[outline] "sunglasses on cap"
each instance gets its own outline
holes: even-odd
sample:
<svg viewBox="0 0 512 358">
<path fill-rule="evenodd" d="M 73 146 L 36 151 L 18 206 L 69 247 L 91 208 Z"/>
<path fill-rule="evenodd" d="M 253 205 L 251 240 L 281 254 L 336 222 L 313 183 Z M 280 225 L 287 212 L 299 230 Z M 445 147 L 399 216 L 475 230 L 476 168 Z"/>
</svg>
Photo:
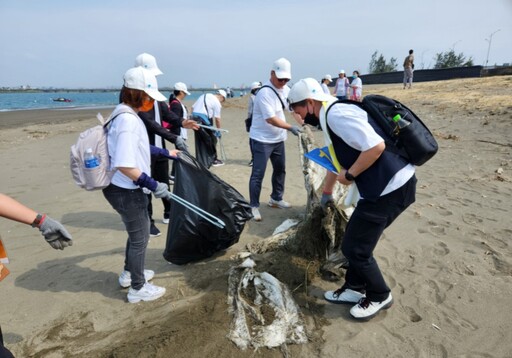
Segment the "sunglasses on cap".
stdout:
<svg viewBox="0 0 512 358">
<path fill-rule="evenodd" d="M 278 81 L 281 83 L 286 83 L 290 81 L 290 79 L 285 78 L 279 79 L 281 78 L 277 78 L 277 82 Z"/>
</svg>

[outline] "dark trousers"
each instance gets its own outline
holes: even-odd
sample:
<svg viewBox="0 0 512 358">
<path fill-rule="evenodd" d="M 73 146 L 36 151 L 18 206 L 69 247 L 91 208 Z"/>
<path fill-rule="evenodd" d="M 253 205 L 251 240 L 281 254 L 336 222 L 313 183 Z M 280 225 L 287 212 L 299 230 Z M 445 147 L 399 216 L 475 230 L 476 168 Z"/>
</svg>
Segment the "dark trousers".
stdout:
<svg viewBox="0 0 512 358">
<path fill-rule="evenodd" d="M 156 159 L 152 160 L 151 169 L 151 175 L 156 181 L 164 183 L 169 187 L 169 160 L 165 158 L 166 159 Z M 164 216 L 169 218 L 170 207 L 171 205 L 170 200 L 162 198 L 162 200 L 164 207 Z M 148 211 L 150 219 L 152 223 L 154 222 L 153 218 L 152 197 L 152 193 L 148 195 Z"/>
<path fill-rule="evenodd" d="M 264 143 L 251 139 L 251 146 L 253 157 L 253 163 L 251 175 L 249 183 L 250 199 L 250 203 L 251 207 L 259 207 L 260 203 L 259 200 L 261 191 L 262 183 L 265 173 L 268 161 L 270 159 L 273 169 L 272 178 L 271 177 L 272 189 L 271 198 L 278 201 L 282 200 L 283 198 L 286 173 L 285 164 L 286 160 L 285 155 L 285 141 L 277 143 Z"/>
<path fill-rule="evenodd" d="M 384 230 L 410 205 L 415 201 L 416 177 L 414 176 L 400 188 L 379 198 L 375 203 L 364 199 L 360 200 L 347 225 L 342 244 L 342 252 L 350 263 L 346 273 L 344 287 L 359 291 L 366 290 L 366 296 L 372 301 L 381 302 L 388 297 L 390 290 L 385 281 L 374 257 L 373 252 Z"/>
<path fill-rule="evenodd" d="M 128 234 L 128 238 L 125 253 L 125 263 L 124 270 L 131 272 L 131 287 L 138 291 L 145 284 L 144 269 L 146 248 L 149 240 L 150 219 L 147 210 L 148 204 L 147 195 L 143 193 L 142 189 L 127 189 L 111 184 L 103 190 L 104 196 L 111 205 L 120 215 Z"/>
</svg>

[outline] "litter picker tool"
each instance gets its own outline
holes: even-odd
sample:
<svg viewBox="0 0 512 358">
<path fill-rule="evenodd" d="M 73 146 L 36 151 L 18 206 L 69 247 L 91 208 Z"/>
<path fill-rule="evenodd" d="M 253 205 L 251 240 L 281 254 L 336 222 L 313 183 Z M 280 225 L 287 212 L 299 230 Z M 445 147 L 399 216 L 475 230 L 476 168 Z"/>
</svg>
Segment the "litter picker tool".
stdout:
<svg viewBox="0 0 512 358">
<path fill-rule="evenodd" d="M 223 143 L 222 138 L 223 137 L 219 137 L 219 144 L 221 155 L 223 161 L 226 161 L 227 159 Z"/>
<path fill-rule="evenodd" d="M 222 229 L 225 227 L 225 223 L 220 219 L 206 211 L 200 208 L 180 197 L 172 193 L 168 197 L 169 200 L 173 200 L 187 208 L 203 218 L 212 224 Z"/>
<path fill-rule="evenodd" d="M 198 124 L 199 128 L 200 127 L 214 131 L 219 131 L 227 133 L 229 133 L 229 131 L 225 129 L 215 127 L 211 126 L 204 125 L 202 124 Z"/>
</svg>

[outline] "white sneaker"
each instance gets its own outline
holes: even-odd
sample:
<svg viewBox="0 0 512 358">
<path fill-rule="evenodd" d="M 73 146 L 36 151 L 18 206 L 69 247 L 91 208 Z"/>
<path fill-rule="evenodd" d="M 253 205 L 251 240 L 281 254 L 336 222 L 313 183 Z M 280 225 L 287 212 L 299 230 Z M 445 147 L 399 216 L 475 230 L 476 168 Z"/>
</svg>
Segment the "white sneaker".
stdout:
<svg viewBox="0 0 512 358">
<path fill-rule="evenodd" d="M 137 303 L 141 301 L 152 301 L 157 299 L 161 297 L 165 294 L 166 290 L 164 287 L 159 287 L 147 282 L 141 289 L 137 290 L 130 288 L 127 295 L 127 298 L 130 303 Z"/>
<path fill-rule="evenodd" d="M 170 220 L 169 218 L 164 216 L 162 220 L 162 223 L 165 224 L 169 224 Z"/>
<path fill-rule="evenodd" d="M 268 205 L 269 206 L 275 208 L 289 208 L 291 207 L 290 203 L 287 202 L 283 200 L 278 201 L 271 198 L 270 199 Z"/>
<path fill-rule="evenodd" d="M 261 221 L 262 219 L 261 215 L 258 208 L 254 207 L 251 207 L 252 211 L 253 219 L 256 221 Z"/>
<path fill-rule="evenodd" d="M 393 299 L 391 293 L 390 293 L 387 299 L 381 302 L 370 301 L 369 299 L 365 297 L 360 300 L 358 304 L 354 306 L 350 309 L 350 313 L 354 318 L 362 320 L 368 320 L 374 317 L 380 310 L 384 309 L 388 309 L 393 303 Z"/>
<path fill-rule="evenodd" d="M 125 270 L 120 274 L 119 279 L 119 283 L 121 287 L 126 288 L 130 287 L 131 283 L 131 274 L 130 272 Z M 154 276 L 154 271 L 145 269 L 144 271 L 144 275 L 146 282 L 151 280 Z"/>
<path fill-rule="evenodd" d="M 344 289 L 340 288 L 340 289 L 333 291 L 326 291 L 324 294 L 324 298 L 329 302 L 339 304 L 349 304 L 358 303 L 361 299 L 365 297 L 365 294 L 359 292 L 351 289 Z"/>
</svg>

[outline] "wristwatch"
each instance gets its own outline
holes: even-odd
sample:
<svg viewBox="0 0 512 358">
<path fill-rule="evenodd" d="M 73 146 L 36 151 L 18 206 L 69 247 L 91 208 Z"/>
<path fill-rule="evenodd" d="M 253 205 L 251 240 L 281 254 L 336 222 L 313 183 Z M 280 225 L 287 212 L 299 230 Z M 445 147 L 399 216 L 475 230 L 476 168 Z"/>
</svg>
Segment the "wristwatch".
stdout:
<svg viewBox="0 0 512 358">
<path fill-rule="evenodd" d="M 355 179 L 355 178 L 352 174 L 351 175 L 347 169 L 345 172 L 345 178 L 349 181 L 354 181 Z"/>
</svg>

